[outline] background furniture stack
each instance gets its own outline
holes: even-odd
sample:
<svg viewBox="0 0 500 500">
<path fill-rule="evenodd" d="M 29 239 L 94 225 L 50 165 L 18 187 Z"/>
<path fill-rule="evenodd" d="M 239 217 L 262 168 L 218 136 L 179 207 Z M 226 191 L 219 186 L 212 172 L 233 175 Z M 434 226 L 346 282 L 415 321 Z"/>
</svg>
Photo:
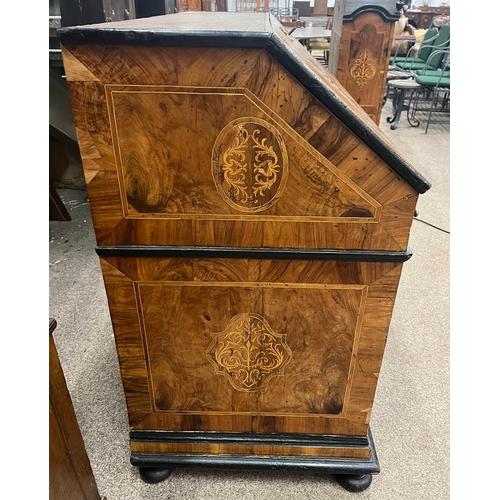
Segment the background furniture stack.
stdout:
<svg viewBox="0 0 500 500">
<path fill-rule="evenodd" d="M 312 38 L 307 41 L 307 47 L 314 55 L 318 52 L 321 54 L 315 56 L 320 62 L 326 66 L 328 66 L 329 57 L 331 42 L 331 37 L 321 37 L 317 38 Z M 333 17 L 328 15 L 325 25 L 325 29 L 331 31 L 333 26 Z"/>
<path fill-rule="evenodd" d="M 450 6 L 440 6 L 436 7 L 426 6 L 422 6 L 420 10 L 410 10 L 406 12 L 406 17 L 410 20 L 414 21 L 417 25 L 417 29 L 427 29 L 432 27 L 432 23 L 434 18 L 445 18 L 449 23 L 450 15 Z"/>
<path fill-rule="evenodd" d="M 416 112 L 426 112 L 425 120 L 426 124 L 425 133 L 427 133 L 430 124 L 450 124 L 450 24 L 443 24 L 439 29 L 435 28 L 428 29 L 417 54 L 410 50 L 406 55 L 396 56 L 391 58 L 392 65 L 389 73 L 402 71 L 406 73 L 403 77 L 399 76 L 395 79 L 388 80 L 388 88 L 394 89 L 393 98 L 393 116 L 387 118 L 392 130 L 397 128 L 402 111 L 406 109 L 409 124 L 414 127 L 418 127 L 421 121 L 416 118 Z"/>
<path fill-rule="evenodd" d="M 405 56 L 392 56 L 388 74 L 388 90 L 385 96 L 389 95 L 389 89 L 393 89 L 393 116 L 387 118 L 393 130 L 398 126 L 402 111 L 406 110 L 409 124 L 417 128 L 420 124 L 420 120 L 416 119 L 417 112 L 425 112 L 426 134 L 431 124 L 450 124 L 450 71 L 451 67 L 450 56 L 450 24 L 443 24 L 439 29 L 435 28 L 428 29 L 418 52 L 409 51 Z"/>
</svg>

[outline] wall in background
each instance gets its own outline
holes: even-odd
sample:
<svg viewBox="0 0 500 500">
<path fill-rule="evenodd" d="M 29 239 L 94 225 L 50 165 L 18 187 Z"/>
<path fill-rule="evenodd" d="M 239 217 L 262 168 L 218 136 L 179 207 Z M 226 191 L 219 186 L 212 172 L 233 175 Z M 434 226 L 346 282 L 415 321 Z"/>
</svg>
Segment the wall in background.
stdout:
<svg viewBox="0 0 500 500">
<path fill-rule="evenodd" d="M 443 4 L 450 6 L 451 0 L 444 2 L 440 0 L 413 0 L 412 5 L 412 7 L 419 7 L 419 8 L 427 4 L 428 6 L 437 7 L 441 6 Z M 335 0 L 328 0 L 327 6 L 329 7 L 333 7 L 335 3 Z M 314 0 L 310 0 L 310 5 L 314 7 Z M 366 3 L 368 4 L 371 2 L 367 1 Z"/>
<path fill-rule="evenodd" d="M 435 7 L 439 7 L 443 5 L 451 6 L 451 1 L 449 0 L 445 2 L 440 0 L 431 0 L 427 1 L 423 0 L 413 0 L 412 5 L 412 7 L 416 7 L 420 8 L 427 4 L 428 6 Z"/>
</svg>

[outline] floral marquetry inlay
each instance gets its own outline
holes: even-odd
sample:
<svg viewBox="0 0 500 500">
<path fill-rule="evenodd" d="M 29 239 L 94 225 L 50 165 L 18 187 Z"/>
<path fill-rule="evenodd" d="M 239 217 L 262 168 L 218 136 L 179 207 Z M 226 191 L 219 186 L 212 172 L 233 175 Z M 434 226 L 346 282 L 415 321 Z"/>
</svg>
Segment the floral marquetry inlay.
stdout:
<svg viewBox="0 0 500 500">
<path fill-rule="evenodd" d="M 264 210 L 276 203 L 284 187 L 288 173 L 288 157 L 283 138 L 276 128 L 266 121 L 251 116 L 233 121 L 222 130 L 217 138 L 213 150 L 212 165 L 214 181 L 220 194 L 226 202 L 234 208 L 246 212 L 256 212 Z"/>
<path fill-rule="evenodd" d="M 236 390 L 247 392 L 256 391 L 264 387 L 273 376 L 282 374 L 285 367 L 291 359 L 292 353 L 286 342 L 286 335 L 274 332 L 266 319 L 259 315 L 250 313 L 244 313 L 233 316 L 224 331 L 214 335 L 214 339 L 207 352 L 208 358 L 215 368 L 217 374 L 225 376 Z"/>
<path fill-rule="evenodd" d="M 356 84 L 359 88 L 364 88 L 368 83 L 371 80 L 377 75 L 376 61 L 369 49 L 364 49 L 359 53 L 357 57 L 352 63 L 349 70 L 350 75 L 354 80 Z"/>
</svg>

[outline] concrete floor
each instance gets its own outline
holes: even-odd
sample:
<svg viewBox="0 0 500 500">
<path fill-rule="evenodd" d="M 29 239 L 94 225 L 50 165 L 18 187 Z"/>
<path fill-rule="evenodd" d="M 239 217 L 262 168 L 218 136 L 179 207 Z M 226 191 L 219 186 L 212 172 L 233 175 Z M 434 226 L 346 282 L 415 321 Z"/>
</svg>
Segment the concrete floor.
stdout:
<svg viewBox="0 0 500 500">
<path fill-rule="evenodd" d="M 177 470 L 164 482 L 153 485 L 144 483 L 129 462 L 127 414 L 101 272 L 94 249 L 95 241 L 86 192 L 81 190 L 60 190 L 61 195 L 73 220 L 69 222 L 50 222 L 50 294 L 49 315 L 58 321 L 54 337 L 84 440 L 100 493 L 109 500 L 163 499 L 180 500 L 264 500 L 349 499 L 353 498 L 379 500 L 443 500 L 449 498 L 450 417 L 449 413 L 450 265 L 450 126 L 432 125 L 426 135 L 423 127 L 413 128 L 403 118 L 397 130 L 390 130 L 385 118 L 391 114 L 391 103 L 383 110 L 381 127 L 400 150 L 432 185 L 431 189 L 418 199 L 418 219 L 413 222 L 410 241 L 413 257 L 405 264 L 390 329 L 371 422 L 371 426 L 382 471 L 366 491 L 355 494 L 345 491 L 329 475 L 256 472 Z"/>
</svg>

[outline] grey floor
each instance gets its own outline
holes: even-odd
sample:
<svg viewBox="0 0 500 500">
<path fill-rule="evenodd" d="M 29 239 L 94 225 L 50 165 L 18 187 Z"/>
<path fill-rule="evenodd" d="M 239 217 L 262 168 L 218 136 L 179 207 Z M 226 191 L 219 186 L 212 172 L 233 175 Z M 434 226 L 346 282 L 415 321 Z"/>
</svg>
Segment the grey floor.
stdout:
<svg viewBox="0 0 500 500">
<path fill-rule="evenodd" d="M 442 500 L 450 497 L 449 476 L 450 427 L 449 396 L 450 311 L 449 307 L 450 263 L 450 126 L 432 125 L 426 135 L 423 127 L 411 128 L 404 118 L 396 130 L 390 130 L 385 118 L 391 114 L 391 103 L 383 109 L 381 127 L 423 176 L 431 182 L 432 188 L 418 199 L 418 219 L 413 222 L 410 241 L 413 257 L 405 264 L 390 329 L 371 422 L 372 429 L 381 469 L 368 490 L 355 494 L 344 491 L 329 475 L 189 470 L 176 470 L 165 482 L 153 485 L 144 483 L 129 462 L 127 415 L 104 288 L 97 256 L 94 251 L 95 241 L 85 190 L 59 190 L 72 218 L 70 222 L 50 222 L 50 295 L 49 313 L 58 323 L 54 337 L 87 450 L 100 493 L 109 500 L 161 499 L 218 500 L 300 500 L 313 499 Z"/>
</svg>

